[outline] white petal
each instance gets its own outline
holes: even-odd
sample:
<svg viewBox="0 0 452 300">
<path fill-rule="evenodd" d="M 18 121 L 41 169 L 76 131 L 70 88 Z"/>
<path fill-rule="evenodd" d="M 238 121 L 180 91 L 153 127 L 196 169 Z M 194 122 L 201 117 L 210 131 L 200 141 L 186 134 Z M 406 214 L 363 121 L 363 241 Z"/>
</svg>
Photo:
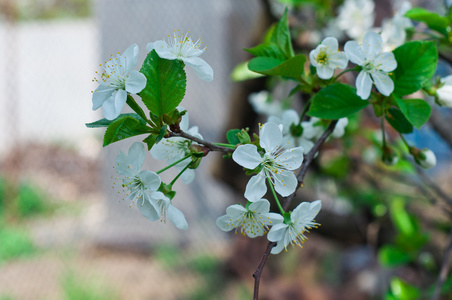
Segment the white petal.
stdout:
<svg viewBox="0 0 452 300">
<path fill-rule="evenodd" d="M 187 230 L 188 228 L 188 224 L 183 213 L 178 209 L 172 205 L 170 204 L 168 208 L 168 217 L 173 224 L 179 229 L 183 230 Z"/>
<path fill-rule="evenodd" d="M 134 169 L 137 173 L 141 169 L 144 163 L 145 155 L 144 145 L 142 143 L 136 142 L 130 146 L 128 153 L 128 157 L 129 161 L 133 164 Z"/>
<path fill-rule="evenodd" d="M 146 50 L 147 52 L 151 52 L 154 48 L 154 44 L 153 42 L 149 42 L 146 46 Z"/>
<path fill-rule="evenodd" d="M 194 180 L 195 176 L 195 170 L 193 169 L 187 169 L 181 176 L 182 179 L 185 184 L 189 184 L 190 183 Z M 182 171 L 182 169 L 178 170 L 181 171 Z"/>
<path fill-rule="evenodd" d="M 303 202 L 297 206 L 291 214 L 291 218 L 292 222 L 302 221 L 304 222 L 308 221 L 312 221 L 321 209 L 321 200 L 317 200 L 311 203 L 307 202 Z"/>
<path fill-rule="evenodd" d="M 112 120 L 118 117 L 122 110 L 126 102 L 127 96 L 127 92 L 124 90 L 118 90 L 113 93 L 111 97 L 104 102 L 102 106 L 103 115 L 109 120 Z"/>
<path fill-rule="evenodd" d="M 267 213 L 269 212 L 270 208 L 270 204 L 268 200 L 265 199 L 261 199 L 254 202 L 249 206 L 249 210 L 260 214 Z"/>
<path fill-rule="evenodd" d="M 171 60 L 177 59 L 177 56 L 171 52 L 169 47 L 166 41 L 160 40 L 153 43 L 154 50 L 156 51 L 160 58 Z"/>
<path fill-rule="evenodd" d="M 295 110 L 291 109 L 289 109 L 284 112 L 282 116 L 282 123 L 279 124 L 283 124 L 283 133 L 288 133 L 290 130 L 290 126 L 293 124 L 298 124 L 300 118 L 298 114 Z"/>
<path fill-rule="evenodd" d="M 345 53 L 349 60 L 354 63 L 360 66 L 364 64 L 365 60 L 364 54 L 362 49 L 360 45 L 357 42 L 353 41 L 349 41 L 345 43 L 344 49 Z"/>
<path fill-rule="evenodd" d="M 294 173 L 289 171 L 287 171 L 282 173 L 274 175 L 275 183 L 275 189 L 277 193 L 284 197 L 291 195 L 296 189 L 298 182 Z"/>
<path fill-rule="evenodd" d="M 372 77 L 378 91 L 382 94 L 386 96 L 388 96 L 393 92 L 394 88 L 394 83 L 390 77 L 385 73 L 378 71 L 376 71 L 371 73 Z"/>
<path fill-rule="evenodd" d="M 303 161 L 303 155 L 304 151 L 302 147 L 296 147 L 298 148 L 294 148 L 286 150 L 280 154 L 275 159 L 279 166 L 280 166 L 285 169 L 290 170 L 294 170 L 298 169 L 301 165 Z"/>
<path fill-rule="evenodd" d="M 271 254 L 279 254 L 284 248 L 284 243 L 281 241 L 279 241 L 276 246 L 273 247 L 271 251 Z"/>
<path fill-rule="evenodd" d="M 313 148 L 314 144 L 313 142 L 309 140 L 302 137 L 297 139 L 298 146 L 301 146 L 303 149 L 303 153 L 305 154 L 309 153 L 312 148 Z"/>
<path fill-rule="evenodd" d="M 228 224 L 230 224 L 231 217 L 227 215 L 224 215 L 216 219 L 216 224 L 220 230 L 227 232 L 233 229 L 234 229 L 234 227 L 230 225 L 228 227 Z"/>
<path fill-rule="evenodd" d="M 115 90 L 115 88 L 102 85 L 98 85 L 100 86 L 93 92 L 92 98 L 93 106 L 92 110 L 96 110 L 103 105 L 102 104 L 107 100 L 107 99 L 111 97 L 111 96 Z"/>
<path fill-rule="evenodd" d="M 146 187 L 147 188 L 152 192 L 157 191 L 161 184 L 161 180 L 159 176 L 155 173 L 147 170 L 144 170 L 139 173 L 139 174 L 141 181 Z"/>
<path fill-rule="evenodd" d="M 318 47 L 310 52 L 309 56 L 311 64 L 315 67 L 318 67 L 320 65 L 317 61 L 316 59 L 320 52 L 320 46 L 318 46 Z"/>
<path fill-rule="evenodd" d="M 188 58 L 182 58 L 182 59 L 186 65 L 191 66 L 195 71 L 198 77 L 203 80 L 209 82 L 213 80 L 214 71 L 213 70 L 209 64 L 202 59 L 198 57 L 190 57 Z"/>
<path fill-rule="evenodd" d="M 142 215 L 149 219 L 149 220 L 154 221 L 160 218 L 160 210 L 155 202 L 151 199 L 147 193 L 144 193 L 142 197 L 137 200 L 137 206 L 140 211 Z"/>
<path fill-rule="evenodd" d="M 124 67 L 126 71 L 130 71 L 131 70 L 136 66 L 138 59 L 139 53 L 139 49 L 137 44 L 134 44 L 124 51 L 124 53 L 120 56 L 125 58 L 125 65 Z"/>
<path fill-rule="evenodd" d="M 256 168 L 262 161 L 262 157 L 261 156 L 257 151 L 257 147 L 255 145 L 249 144 L 245 144 L 247 145 L 240 145 L 233 153 L 232 157 L 235 162 L 243 167 L 251 170 Z"/>
<path fill-rule="evenodd" d="M 226 210 L 227 215 L 231 218 L 234 219 L 242 217 L 248 210 L 246 208 L 239 204 L 236 204 L 229 206 Z"/>
<path fill-rule="evenodd" d="M 382 40 L 381 36 L 377 33 L 369 31 L 365 35 L 362 42 L 363 46 L 362 46 L 365 57 L 366 60 L 371 61 L 379 54 L 382 52 L 383 43 Z"/>
<path fill-rule="evenodd" d="M 330 55 L 328 62 L 329 67 L 336 69 L 337 68 L 343 69 L 347 67 L 348 61 L 348 59 L 345 53 L 343 52 L 340 52 Z"/>
<path fill-rule="evenodd" d="M 270 218 L 270 222 L 273 227 L 275 225 L 281 223 L 284 221 L 284 217 L 282 215 L 275 213 L 268 213 L 263 216 L 268 217 Z"/>
<path fill-rule="evenodd" d="M 356 81 L 357 95 L 361 97 L 364 100 L 368 99 L 370 95 L 372 87 L 372 81 L 369 74 L 367 72 L 361 71 L 356 79 Z"/>
<path fill-rule="evenodd" d="M 246 189 L 244 194 L 245 198 L 251 202 L 257 201 L 263 197 L 267 191 L 266 182 L 266 176 L 265 176 L 263 171 L 261 171 L 261 172 L 251 178 L 247 184 Z"/>
<path fill-rule="evenodd" d="M 373 64 L 374 64 L 376 69 L 379 70 L 386 72 L 390 72 L 396 69 L 397 67 L 397 62 L 396 62 L 394 54 L 392 53 L 385 52 L 380 54 L 374 59 Z"/>
<path fill-rule="evenodd" d="M 121 151 L 120 152 L 117 156 L 115 162 L 116 162 L 116 166 L 115 167 L 119 175 L 121 175 L 127 177 L 133 178 L 134 176 L 139 173 L 128 166 L 132 165 L 128 157 Z"/>
<path fill-rule="evenodd" d="M 286 231 L 288 227 L 288 225 L 283 223 L 278 223 L 280 224 L 275 224 L 270 230 L 268 233 L 267 238 L 269 241 L 273 242 L 277 242 L 283 239 Z"/>
<path fill-rule="evenodd" d="M 271 152 L 275 151 L 277 147 L 281 145 L 282 139 L 282 131 L 279 127 L 279 126 L 273 123 L 265 123 L 262 127 L 260 131 L 259 137 L 260 139 L 260 146 L 266 150 L 266 152 Z"/>
<path fill-rule="evenodd" d="M 135 70 L 131 70 L 129 74 L 129 76 L 126 80 L 125 85 L 126 92 L 127 91 L 131 93 L 138 93 L 142 91 L 145 88 L 147 79 L 146 78 L 143 74 Z"/>
<path fill-rule="evenodd" d="M 334 69 L 329 67 L 329 66 L 324 65 L 326 66 L 321 65 L 323 66 L 319 66 L 315 69 L 317 70 L 317 74 L 319 77 L 320 78 L 325 80 L 328 79 L 332 78 L 332 77 L 334 73 Z"/>
<path fill-rule="evenodd" d="M 182 117 L 180 122 L 179 125 L 182 131 L 187 131 L 189 128 L 189 116 L 187 111 Z M 180 113 L 181 112 L 185 110 L 182 106 L 178 106 L 177 109 Z"/>
<path fill-rule="evenodd" d="M 329 51 L 327 52 L 336 52 L 338 49 L 338 40 L 336 38 L 332 37 L 326 37 L 321 43 L 321 44 L 326 46 L 327 47 Z"/>
</svg>

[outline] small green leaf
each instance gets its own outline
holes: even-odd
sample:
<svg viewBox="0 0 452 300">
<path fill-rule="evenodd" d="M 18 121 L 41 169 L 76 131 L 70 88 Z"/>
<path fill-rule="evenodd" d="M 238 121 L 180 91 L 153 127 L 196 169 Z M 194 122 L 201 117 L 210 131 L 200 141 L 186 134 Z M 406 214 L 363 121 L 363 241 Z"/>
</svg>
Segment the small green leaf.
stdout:
<svg viewBox="0 0 452 300">
<path fill-rule="evenodd" d="M 378 258 L 380 263 L 384 266 L 388 267 L 392 267 L 402 265 L 407 263 L 411 261 L 411 257 L 405 252 L 394 246 L 390 245 L 386 245 L 382 247 L 381 247 L 378 253 Z"/>
<path fill-rule="evenodd" d="M 408 213 L 405 209 L 405 203 L 403 199 L 399 197 L 394 197 L 390 204 L 390 214 L 392 221 L 397 229 L 397 231 L 403 235 L 408 236 L 413 236 L 417 231 L 416 226 L 412 221 Z"/>
<path fill-rule="evenodd" d="M 239 129 L 232 129 L 228 131 L 226 135 L 228 143 L 234 145 L 236 145 L 240 143 L 240 141 L 237 135 L 237 134 L 241 132 L 241 130 Z"/>
<path fill-rule="evenodd" d="M 360 97 L 356 95 L 356 90 L 348 85 L 336 83 L 322 89 L 314 96 L 309 110 L 307 114 L 310 116 L 326 119 L 338 119 L 352 115 L 352 114 L 361 110 L 367 106 L 369 102 L 360 98 Z"/>
<path fill-rule="evenodd" d="M 169 113 L 175 109 L 180 103 L 185 95 L 186 85 L 186 74 L 184 70 L 184 66 L 182 62 L 178 60 L 168 60 L 160 58 L 156 52 L 153 49 L 147 56 L 140 71 L 142 73 L 146 76 L 147 80 L 146 86 L 140 93 L 141 98 L 148 109 L 154 114 L 158 116 Z"/>
<path fill-rule="evenodd" d="M 151 134 L 142 141 L 147 145 L 148 149 L 149 152 L 152 149 L 153 145 L 157 143 L 156 141 L 157 139 L 157 135 L 153 134 Z"/>
<path fill-rule="evenodd" d="M 393 108 L 389 108 L 385 115 L 386 119 L 391 125 L 394 129 L 395 129 L 400 133 L 406 134 L 414 132 L 413 131 L 413 126 L 406 118 L 402 112 L 398 109 Z"/>
<path fill-rule="evenodd" d="M 249 70 L 248 66 L 249 62 L 247 61 L 245 62 L 239 63 L 233 70 L 231 73 L 231 79 L 234 81 L 242 81 L 257 78 L 265 76 L 263 75 Z"/>
<path fill-rule="evenodd" d="M 271 43 L 264 43 L 249 49 L 243 49 L 246 51 L 258 57 L 269 57 L 281 60 L 285 60 L 286 58 L 285 54 L 283 53 L 277 44 Z"/>
<path fill-rule="evenodd" d="M 424 22 L 430 28 L 443 34 L 447 37 L 447 28 L 449 25 L 448 19 L 433 12 L 427 10 L 423 8 L 416 7 L 406 12 L 405 16 L 413 20 L 418 21 Z"/>
<path fill-rule="evenodd" d="M 120 114 L 117 118 L 113 120 L 109 120 L 105 118 L 99 120 L 91 123 L 85 123 L 85 126 L 89 128 L 94 128 L 107 127 L 113 122 L 125 116 L 129 116 L 134 118 L 138 120 L 143 123 L 146 123 L 144 119 L 141 118 L 138 114 L 134 113 L 127 113 L 123 114 Z"/>
<path fill-rule="evenodd" d="M 288 14 L 288 9 L 286 8 L 284 13 L 280 20 L 273 29 L 270 41 L 275 44 L 279 46 L 282 52 L 287 57 L 285 58 L 290 58 L 294 56 L 294 52 L 292 46 L 290 32 L 289 30 L 287 14 Z"/>
<path fill-rule="evenodd" d="M 397 67 L 394 72 L 394 86 L 395 84 L 394 94 L 400 96 L 411 94 L 417 91 L 430 81 L 435 72 L 438 59 L 437 49 L 435 43 L 428 41 L 414 41 L 406 43 L 394 50 L 395 58 L 397 62 Z"/>
<path fill-rule="evenodd" d="M 430 116 L 432 110 L 430 105 L 426 101 L 422 99 L 402 99 L 398 97 L 395 97 L 397 103 L 400 109 L 405 116 L 408 121 L 417 128 L 419 128 L 427 122 Z"/>
<path fill-rule="evenodd" d="M 103 145 L 104 147 L 114 142 L 125 139 L 130 137 L 139 135 L 150 132 L 151 128 L 147 127 L 145 121 L 144 123 L 140 117 L 140 119 L 130 116 L 124 116 L 114 120 L 108 127 L 105 133 L 104 137 L 104 141 Z"/>
<path fill-rule="evenodd" d="M 399 278 L 396 277 L 391 280 L 390 285 L 392 294 L 394 295 L 396 299 L 401 300 L 414 300 L 418 299 L 420 295 L 420 290 L 415 287 L 405 282 Z"/>
<path fill-rule="evenodd" d="M 304 64 L 306 60 L 305 55 L 298 55 L 285 61 L 282 61 L 274 58 L 266 57 L 259 57 L 255 58 L 250 61 L 248 66 L 250 70 L 259 73 L 266 75 L 287 77 L 297 79 L 303 74 L 304 70 Z"/>
</svg>

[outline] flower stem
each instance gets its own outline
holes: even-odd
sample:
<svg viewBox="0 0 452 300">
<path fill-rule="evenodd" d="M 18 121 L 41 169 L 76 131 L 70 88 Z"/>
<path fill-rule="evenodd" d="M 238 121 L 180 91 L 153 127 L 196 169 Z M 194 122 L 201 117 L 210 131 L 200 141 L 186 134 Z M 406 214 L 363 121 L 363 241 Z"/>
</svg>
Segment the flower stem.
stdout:
<svg viewBox="0 0 452 300">
<path fill-rule="evenodd" d="M 300 116 L 299 122 L 298 125 L 299 126 L 301 125 L 302 121 L 304 118 L 310 106 L 311 102 L 311 99 L 313 98 L 311 98 L 306 101 L 308 102 L 306 102 L 302 112 Z"/>
<path fill-rule="evenodd" d="M 182 174 L 193 164 L 193 160 L 191 163 L 187 164 L 187 166 L 183 167 L 185 168 L 180 171 L 182 172 L 178 172 L 180 173 L 173 179 L 169 185 L 172 188 L 173 185 Z"/>
<path fill-rule="evenodd" d="M 381 117 L 381 123 L 382 139 L 383 147 L 386 147 L 386 139 L 384 127 L 384 117 Z"/>
<path fill-rule="evenodd" d="M 335 77 L 334 76 L 333 83 L 336 82 L 339 77 L 348 72 L 355 71 L 355 68 L 351 68 L 353 69 L 348 69 L 343 71 L 340 73 Z"/>
<path fill-rule="evenodd" d="M 411 147 L 406 140 L 402 134 L 399 134 L 403 142 L 406 146 L 409 151 Z"/>
<path fill-rule="evenodd" d="M 277 196 L 272 183 L 269 177 L 267 175 L 267 180 L 269 184 L 270 188 L 272 192 L 278 207 L 280 210 L 283 216 L 285 212 L 280 203 Z"/>
<path fill-rule="evenodd" d="M 211 143 L 218 146 L 226 147 L 231 149 L 235 149 L 235 145 L 222 143 Z"/>
<path fill-rule="evenodd" d="M 165 171 L 179 163 L 192 156 L 190 155 L 188 155 L 183 158 L 175 162 L 160 170 L 155 173 L 159 174 Z"/>
</svg>

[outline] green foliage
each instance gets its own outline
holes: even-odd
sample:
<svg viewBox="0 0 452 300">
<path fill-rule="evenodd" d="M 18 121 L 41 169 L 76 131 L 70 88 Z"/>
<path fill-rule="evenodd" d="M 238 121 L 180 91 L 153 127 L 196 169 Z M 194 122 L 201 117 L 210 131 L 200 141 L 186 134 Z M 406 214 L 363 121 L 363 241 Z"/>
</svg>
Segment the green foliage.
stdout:
<svg viewBox="0 0 452 300">
<path fill-rule="evenodd" d="M 312 102 L 309 110 L 307 114 L 310 116 L 326 119 L 338 119 L 349 116 L 365 108 L 370 102 L 363 100 L 358 96 L 356 94 L 356 90 L 348 85 L 336 83 L 322 89 L 312 98 Z"/>
<path fill-rule="evenodd" d="M 134 113 L 123 113 L 125 114 L 121 114 L 114 120 L 109 120 L 105 118 L 99 120 L 91 123 L 85 123 L 85 126 L 88 128 L 96 128 L 107 127 L 112 123 L 117 120 L 123 117 L 128 116 L 132 117 L 138 120 L 140 120 L 141 119 L 144 123 L 145 121 L 145 120 L 141 118 L 138 114 Z"/>
<path fill-rule="evenodd" d="M 393 267 L 405 264 L 411 261 L 411 257 L 405 252 L 394 246 L 390 245 L 385 245 L 379 249 L 378 256 L 379 262 L 384 266 L 389 267 Z"/>
<path fill-rule="evenodd" d="M 128 115 L 121 115 L 110 124 L 105 132 L 103 145 L 104 147 L 108 145 L 117 141 L 125 139 L 131 137 L 151 132 L 151 128 L 147 127 L 145 122 L 142 118 L 135 114 Z"/>
<path fill-rule="evenodd" d="M 279 21 L 273 29 L 270 37 L 270 41 L 278 46 L 283 54 L 284 54 L 286 58 L 290 58 L 294 56 L 294 54 L 292 46 L 290 33 L 289 29 L 287 16 L 288 14 L 288 9 L 286 8 L 285 12 Z"/>
<path fill-rule="evenodd" d="M 385 298 L 387 299 L 402 300 L 415 300 L 419 298 L 420 296 L 420 290 L 402 280 L 399 278 L 395 277 L 391 279 L 390 286 L 390 294 Z"/>
<path fill-rule="evenodd" d="M 415 7 L 417 8 L 413 8 L 406 12 L 405 16 L 413 20 L 418 21 L 424 22 L 429 28 L 439 32 L 447 36 L 447 29 L 449 26 L 449 22 L 447 18 L 439 15 L 438 14 L 423 8 Z"/>
<path fill-rule="evenodd" d="M 28 256 L 32 254 L 36 251 L 32 241 L 27 232 L 20 229 L 7 226 L 4 224 L 0 224 L 0 263 L 13 259 Z"/>
<path fill-rule="evenodd" d="M 160 245 L 156 247 L 155 252 L 152 256 L 156 261 L 160 262 L 163 266 L 163 267 L 168 268 L 176 267 L 181 263 L 180 259 L 181 255 L 181 252 L 179 248 L 175 246 L 169 245 Z"/>
<path fill-rule="evenodd" d="M 146 86 L 140 93 L 141 98 L 148 109 L 154 114 L 158 116 L 172 112 L 180 103 L 184 97 L 186 89 L 186 74 L 184 70 L 184 66 L 182 62 L 178 60 L 168 60 L 160 58 L 156 52 L 153 49 L 147 56 L 141 68 L 140 72 L 146 76 L 147 80 Z"/>
<path fill-rule="evenodd" d="M 393 53 L 397 62 L 397 67 L 394 72 L 395 84 L 394 94 L 400 97 L 406 95 L 411 94 L 417 91 L 430 81 L 435 72 L 438 59 L 437 49 L 435 43 L 430 41 L 411 41 L 413 42 L 408 42 L 395 49 Z"/>
<path fill-rule="evenodd" d="M 111 287 L 105 285 L 97 281 L 88 280 L 82 277 L 78 277 L 72 273 L 67 273 L 61 281 L 61 285 L 63 290 L 64 298 L 66 300 L 81 300 L 79 299 L 88 300 L 115 300 L 120 298 L 116 294 Z"/>
<path fill-rule="evenodd" d="M 231 79 L 234 81 L 243 81 L 256 78 L 262 77 L 264 75 L 254 72 L 250 71 L 248 67 L 249 62 L 248 61 L 237 64 L 231 73 Z"/>
<path fill-rule="evenodd" d="M 403 99 L 395 97 L 397 103 L 400 109 L 408 121 L 413 125 L 418 128 L 419 128 L 427 122 L 430 116 L 432 110 L 429 104 L 425 100 L 421 99 Z"/>
<path fill-rule="evenodd" d="M 253 48 L 247 49 L 243 49 L 246 51 L 258 57 L 263 57 L 274 58 L 278 60 L 283 61 L 286 59 L 286 55 L 282 52 L 278 45 L 275 44 L 270 42 L 268 42 L 259 45 Z"/>
<path fill-rule="evenodd" d="M 237 134 L 241 132 L 241 130 L 239 129 L 232 129 L 228 131 L 226 135 L 228 143 L 234 145 L 236 145 L 240 143 L 240 141 L 237 135 Z"/>
<path fill-rule="evenodd" d="M 255 58 L 250 61 L 248 66 L 251 71 L 262 74 L 266 75 L 288 77 L 288 78 L 299 79 L 304 71 L 304 64 L 306 61 L 305 55 L 297 55 L 285 61 L 270 57 L 259 57 Z"/>
<path fill-rule="evenodd" d="M 399 109 L 393 108 L 389 108 L 386 112 L 385 117 L 389 124 L 400 133 L 406 134 L 414 132 L 413 131 L 413 126 L 406 118 L 403 113 Z"/>
</svg>

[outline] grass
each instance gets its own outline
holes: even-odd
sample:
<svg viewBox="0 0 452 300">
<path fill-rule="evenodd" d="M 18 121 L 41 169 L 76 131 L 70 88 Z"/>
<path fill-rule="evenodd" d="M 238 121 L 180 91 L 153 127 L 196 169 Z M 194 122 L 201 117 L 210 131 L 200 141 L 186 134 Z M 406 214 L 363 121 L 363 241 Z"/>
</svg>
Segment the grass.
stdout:
<svg viewBox="0 0 452 300">
<path fill-rule="evenodd" d="M 90 280 L 77 275 L 72 272 L 68 272 L 68 273 L 64 275 L 61 281 L 61 286 L 63 291 L 64 299 L 67 300 L 115 300 L 119 299 L 119 298 L 111 287 L 105 284 L 95 280 Z"/>
</svg>

